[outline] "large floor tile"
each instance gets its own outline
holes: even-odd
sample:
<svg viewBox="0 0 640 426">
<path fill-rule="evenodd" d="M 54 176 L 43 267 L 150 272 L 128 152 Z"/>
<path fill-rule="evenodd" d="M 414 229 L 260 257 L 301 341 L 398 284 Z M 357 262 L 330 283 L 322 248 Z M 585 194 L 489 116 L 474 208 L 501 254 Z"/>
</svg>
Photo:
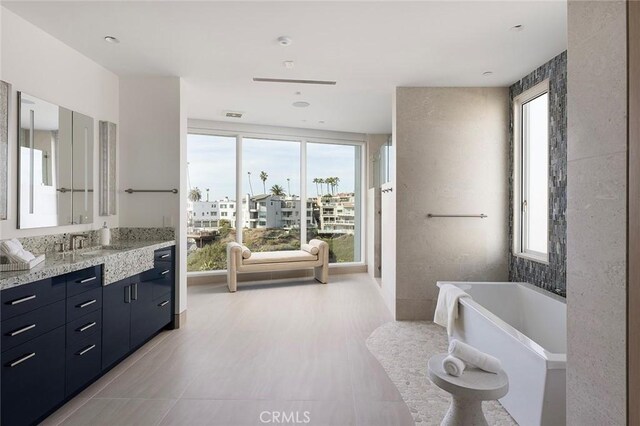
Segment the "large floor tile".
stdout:
<svg viewBox="0 0 640 426">
<path fill-rule="evenodd" d="M 162 421 L 162 425 L 222 425 L 229 426 L 275 424 L 304 424 L 320 426 L 344 426 L 355 425 L 355 411 L 350 401 L 343 402 L 335 401 L 267 401 L 229 400 L 225 401 L 215 400 L 198 400 L 182 399 L 173 407 Z"/>
<path fill-rule="evenodd" d="M 63 422 L 62 425 L 68 426 L 129 425 L 157 425 L 165 416 L 170 409 L 175 404 L 174 400 L 118 399 L 102 399 L 96 398 L 89 401 L 81 407 Z"/>
</svg>

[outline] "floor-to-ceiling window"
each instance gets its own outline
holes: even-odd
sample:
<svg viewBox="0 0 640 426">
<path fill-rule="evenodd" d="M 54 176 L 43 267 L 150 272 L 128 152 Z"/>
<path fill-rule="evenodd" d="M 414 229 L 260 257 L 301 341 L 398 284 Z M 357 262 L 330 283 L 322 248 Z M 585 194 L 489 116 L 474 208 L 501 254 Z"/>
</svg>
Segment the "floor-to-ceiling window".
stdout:
<svg viewBox="0 0 640 426">
<path fill-rule="evenodd" d="M 322 239 L 330 245 L 330 263 L 360 262 L 362 246 L 362 207 L 363 143 L 358 141 L 333 141 L 329 138 L 308 140 L 301 137 L 277 137 L 229 132 L 199 131 L 190 132 L 188 139 L 188 272 L 220 271 L 226 269 L 226 244 L 235 240 L 255 251 L 299 250 L 300 245 L 314 238 Z"/>
<path fill-rule="evenodd" d="M 226 269 L 226 243 L 236 240 L 235 219 L 236 205 L 236 137 L 210 135 L 188 134 L 187 158 L 188 182 L 187 242 L 188 246 L 187 267 L 189 272 Z"/>
<path fill-rule="evenodd" d="M 243 244 L 253 251 L 270 251 L 295 250 L 300 248 L 300 215 L 302 211 L 300 204 L 300 142 L 289 141 L 243 138 L 242 143 L 243 199 L 242 204 Z"/>
<path fill-rule="evenodd" d="M 307 151 L 307 236 L 308 240 L 318 238 L 328 242 L 331 256 L 330 261 L 334 263 L 355 262 L 360 261 L 361 221 L 361 193 L 360 182 L 362 161 L 361 156 L 361 147 L 357 145 L 351 145 L 322 143 L 308 143 L 306 147 Z"/>
</svg>

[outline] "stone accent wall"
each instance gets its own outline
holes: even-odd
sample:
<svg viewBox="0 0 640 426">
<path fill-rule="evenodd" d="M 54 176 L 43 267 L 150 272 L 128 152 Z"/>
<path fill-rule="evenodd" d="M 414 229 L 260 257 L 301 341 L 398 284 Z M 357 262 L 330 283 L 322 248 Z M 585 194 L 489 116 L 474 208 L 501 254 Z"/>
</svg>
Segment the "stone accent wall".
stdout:
<svg viewBox="0 0 640 426">
<path fill-rule="evenodd" d="M 566 219 L 567 199 L 567 52 L 565 51 L 514 84 L 510 88 L 510 205 L 509 237 L 510 235 L 509 277 L 510 281 L 523 281 L 562 295 L 566 295 L 566 247 L 567 225 Z M 546 264 L 515 256 L 513 252 L 513 244 L 514 234 L 513 230 L 514 220 L 513 202 L 514 190 L 513 167 L 514 163 L 513 154 L 514 150 L 513 99 L 524 91 L 549 78 L 549 100 L 550 104 L 549 143 L 549 263 Z"/>
</svg>

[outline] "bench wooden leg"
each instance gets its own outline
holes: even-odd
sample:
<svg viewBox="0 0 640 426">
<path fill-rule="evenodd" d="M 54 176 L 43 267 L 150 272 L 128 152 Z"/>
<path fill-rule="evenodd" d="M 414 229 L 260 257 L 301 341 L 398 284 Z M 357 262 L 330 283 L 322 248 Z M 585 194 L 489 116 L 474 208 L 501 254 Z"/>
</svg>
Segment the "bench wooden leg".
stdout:
<svg viewBox="0 0 640 426">
<path fill-rule="evenodd" d="M 326 263 L 321 266 L 315 267 L 314 270 L 314 276 L 316 280 L 324 284 L 328 284 L 328 264 Z"/>
<path fill-rule="evenodd" d="M 229 271 L 227 272 L 228 280 L 228 288 L 230 292 L 236 292 L 237 290 L 237 273 L 234 271 Z"/>
</svg>

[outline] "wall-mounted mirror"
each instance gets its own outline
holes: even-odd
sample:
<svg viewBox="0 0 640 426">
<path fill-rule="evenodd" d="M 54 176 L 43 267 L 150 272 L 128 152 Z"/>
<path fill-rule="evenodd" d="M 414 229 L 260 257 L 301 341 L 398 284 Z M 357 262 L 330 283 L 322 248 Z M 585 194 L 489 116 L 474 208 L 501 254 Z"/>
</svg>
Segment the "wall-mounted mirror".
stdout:
<svg viewBox="0 0 640 426">
<path fill-rule="evenodd" d="M 19 93 L 18 170 L 18 227 L 22 229 L 66 225 L 93 222 L 93 119 L 24 93 Z"/>
<path fill-rule="evenodd" d="M 72 196 L 73 202 L 72 211 L 75 224 L 91 223 L 93 220 L 93 160 L 94 122 L 92 118 L 74 111 L 73 113 L 72 154 L 73 170 L 72 179 L 73 187 Z"/>
</svg>

